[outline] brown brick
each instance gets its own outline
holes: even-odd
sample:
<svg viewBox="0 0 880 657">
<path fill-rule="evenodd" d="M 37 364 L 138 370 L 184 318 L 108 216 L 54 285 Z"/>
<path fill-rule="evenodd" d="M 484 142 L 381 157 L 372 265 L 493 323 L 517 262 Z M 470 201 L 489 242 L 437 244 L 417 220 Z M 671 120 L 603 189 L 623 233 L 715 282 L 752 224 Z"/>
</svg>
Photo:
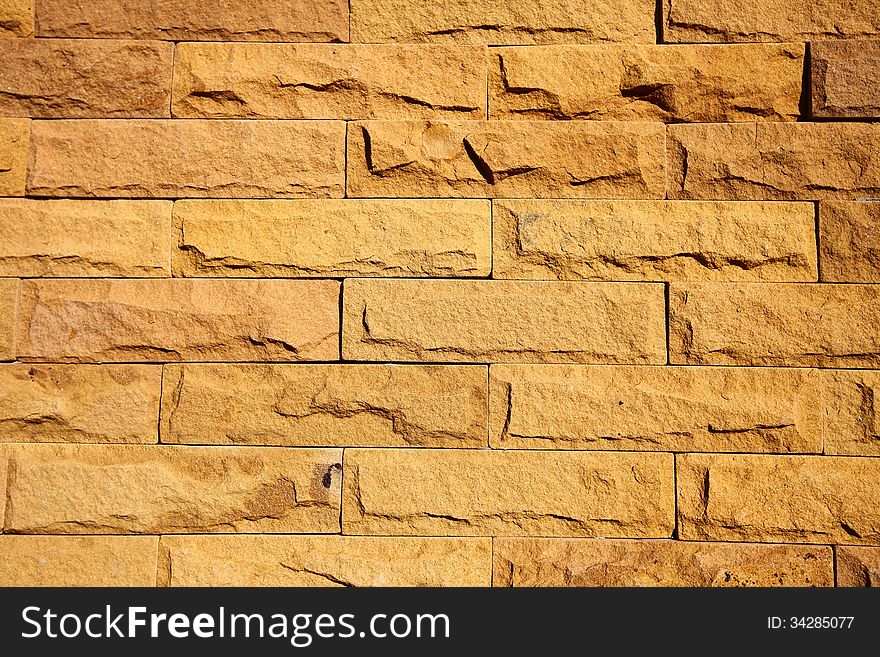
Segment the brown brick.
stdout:
<svg viewBox="0 0 880 657">
<path fill-rule="evenodd" d="M 9 457 L 9 476 L 4 531 L 16 533 L 51 534 L 260 533 L 334 533 L 339 531 L 341 450 L 112 445 L 0 445 L 0 454 Z"/>
<path fill-rule="evenodd" d="M 855 202 L 837 201 L 827 201 L 819 204 L 819 241 L 821 264 L 821 277 L 823 281 L 838 282 L 880 282 L 880 202 L 876 201 Z"/>
<path fill-rule="evenodd" d="M 0 361 L 10 361 L 15 359 L 15 328 L 18 308 L 19 290 L 19 284 L 18 280 L 0 278 Z"/>
<path fill-rule="evenodd" d="M 676 456 L 679 528 L 679 536 L 684 539 L 802 543 L 876 544 L 880 537 L 880 489 L 875 485 L 880 478 L 880 459 L 849 457 L 757 455 L 706 455 L 687 454 Z"/>
<path fill-rule="evenodd" d="M 663 287 L 658 284 L 639 283 L 527 282 L 501 281 L 450 281 L 347 279 L 343 287 L 343 357 L 350 360 L 376 360 L 510 362 L 659 363 L 666 361 Z"/>
<path fill-rule="evenodd" d="M 647 123 L 484 121 L 440 123 L 375 121 L 349 124 L 347 174 L 349 196 L 359 197 L 504 197 L 581 197 L 662 198 L 664 194 L 664 155 L 665 135 L 662 125 Z"/>
<path fill-rule="evenodd" d="M 822 452 L 821 386 L 815 370 L 748 368 L 542 365 L 493 365 L 490 369 L 491 445 L 499 448 L 564 449 L 657 450 L 681 452 Z"/>
<path fill-rule="evenodd" d="M 835 546 L 837 568 L 836 573 L 836 582 L 838 587 L 880 587 L 880 547 L 855 547 Z"/>
<path fill-rule="evenodd" d="M 841 118 L 880 118 L 880 40 L 847 40 L 843 41 L 819 41 L 811 44 L 812 111 L 815 116 Z"/>
<path fill-rule="evenodd" d="M 832 548 L 825 546 L 735 544 L 654 540 L 543 539 L 535 538 L 499 538 L 494 540 L 493 585 L 506 587 L 617 586 L 639 587 L 644 586 L 733 587 L 834 586 Z"/>
<path fill-rule="evenodd" d="M 179 443 L 298 445 L 484 447 L 487 443 L 487 374 L 485 366 L 297 365 L 198 365 L 167 365 L 164 371 L 162 425 L 162 442 Z"/>
<path fill-rule="evenodd" d="M 23 37 L 32 36 L 34 29 L 34 17 L 33 0 L 0 0 L 0 38 L 9 37 Z"/>
<path fill-rule="evenodd" d="M 669 327 L 670 361 L 675 363 L 733 365 L 773 365 L 817 367 L 875 367 L 880 365 L 880 287 L 866 285 L 726 283 L 671 283 L 669 293 L 670 320 Z"/>
<path fill-rule="evenodd" d="M 511 451 L 495 450 L 373 450 L 346 449 L 343 500 L 343 531 L 351 534 L 425 535 L 490 535 L 668 537 L 673 531 L 673 462 L 670 454 Z"/>
<path fill-rule="evenodd" d="M 190 360 L 219 361 L 259 360 L 278 361 L 303 360 L 330 360 L 338 358 L 338 307 L 339 283 L 332 281 L 210 280 L 31 280 L 22 282 L 17 353 L 20 360 L 59 360 L 67 362 L 117 362 Z"/>
<path fill-rule="evenodd" d="M 256 201 L 202 200 L 176 202 L 174 210 L 177 247 L 174 252 L 174 274 L 180 276 L 265 276 L 269 277 L 368 276 L 489 276 L 491 264 L 491 219 L 489 202 L 484 200 L 346 200 L 302 200 Z"/>
<path fill-rule="evenodd" d="M 497 200 L 493 202 L 493 278 L 509 279 L 664 280 L 716 280 L 817 281 L 815 220 L 813 203 L 767 202 L 611 201 L 546 199 L 542 200 Z"/>
<path fill-rule="evenodd" d="M 494 119 L 577 119 L 685 122 L 792 121 L 799 115 L 804 53 L 804 44 L 749 44 L 745 45 L 691 45 L 679 46 L 657 45 L 538 46 L 493 49 L 490 71 L 490 116 Z"/>
<path fill-rule="evenodd" d="M 272 197 L 341 197 L 343 193 L 344 169 L 344 123 L 333 121 L 294 122 L 280 121 L 140 120 L 60 120 L 34 122 L 32 129 L 33 150 L 27 188 L 29 195 L 96 197 Z"/>
<path fill-rule="evenodd" d="M 824 406 L 824 420 L 825 452 L 831 454 L 874 456 L 880 456 L 880 414 L 877 407 L 880 403 L 880 371 L 855 371 L 837 370 L 823 373 L 823 380 L 825 385 Z"/>
<path fill-rule="evenodd" d="M 28 160 L 29 139 L 31 122 L 25 119 L 8 119 L 0 118 L 0 196 L 23 196 L 25 192 L 25 185 Z"/>
</svg>

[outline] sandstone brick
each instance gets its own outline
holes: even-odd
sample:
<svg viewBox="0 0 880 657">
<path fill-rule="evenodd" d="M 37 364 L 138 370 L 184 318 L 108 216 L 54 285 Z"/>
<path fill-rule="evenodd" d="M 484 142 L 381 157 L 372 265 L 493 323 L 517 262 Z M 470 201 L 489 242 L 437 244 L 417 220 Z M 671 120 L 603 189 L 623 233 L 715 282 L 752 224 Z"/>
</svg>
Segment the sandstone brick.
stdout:
<svg viewBox="0 0 880 657">
<path fill-rule="evenodd" d="M 35 365 L 10 364 L 0 366 L 0 442 L 141 443 L 157 443 L 161 379 L 161 367 L 141 365 L 94 366 L 90 365 Z"/>
<path fill-rule="evenodd" d="M 15 329 L 18 309 L 19 287 L 19 281 L 12 279 L 0 279 L 0 361 L 10 361 L 15 359 Z"/>
<path fill-rule="evenodd" d="M 343 357 L 350 360 L 378 360 L 507 362 L 666 363 L 663 286 L 657 284 L 635 283 L 577 283 L 492 281 L 447 281 L 346 279 L 343 294 Z"/>
<path fill-rule="evenodd" d="M 342 450 L 113 445 L 0 445 L 0 451 L 10 459 L 4 532 L 50 534 L 257 533 L 338 533 Z"/>
<path fill-rule="evenodd" d="M 843 41 L 818 41 L 811 44 L 812 111 L 815 116 L 853 118 L 880 118 L 880 40 L 847 40 Z"/>
<path fill-rule="evenodd" d="M 158 538 L 146 536 L 119 537 L 113 536 L 26 536 L 4 535 L 0 537 L 0 585 L 19 587 L 47 587 L 114 586 L 151 587 L 156 585 Z"/>
<path fill-rule="evenodd" d="M 254 536 L 164 536 L 160 544 L 160 585 L 173 586 L 436 586 L 489 586 L 491 579 L 491 539 L 445 538 L 318 536 Z"/>
<path fill-rule="evenodd" d="M 491 446 L 500 448 L 565 449 L 657 450 L 681 452 L 822 452 L 821 387 L 816 370 L 749 368 L 535 365 L 493 365 L 490 369 Z"/>
<path fill-rule="evenodd" d="M 485 447 L 487 443 L 487 368 L 474 366 L 305 365 L 198 365 L 165 366 L 161 441 L 177 443 L 373 446 Z"/>
<path fill-rule="evenodd" d="M 322 276 L 489 276 L 491 264 L 491 219 L 489 202 L 474 200 L 345 200 L 218 201 L 206 200 L 176 202 L 174 211 L 177 240 L 173 265 L 175 276 L 225 276 L 311 277 Z"/>
<path fill-rule="evenodd" d="M 175 62 L 173 114 L 182 117 L 252 117 L 302 119 L 428 118 L 433 117 L 486 118 L 486 53 L 484 48 L 472 46 L 415 45 L 351 45 L 212 43 L 186 43 L 177 46 Z"/>
<path fill-rule="evenodd" d="M 626 540 L 499 538 L 494 541 L 493 585 L 510 587 L 559 586 L 652 586 L 727 587 L 834 586 L 832 548 L 824 546 L 809 546 L 713 543 L 663 540 Z"/>
<path fill-rule="evenodd" d="M 8 119 L 0 118 L 0 196 L 23 196 L 25 192 L 25 184 L 28 161 L 29 138 L 31 122 L 25 119 Z"/>
<path fill-rule="evenodd" d="M 877 405 L 880 405 L 880 371 L 855 371 L 837 370 L 823 373 L 825 386 L 824 405 L 824 417 L 825 453 L 872 456 L 880 456 L 880 416 L 877 411 Z"/>
<path fill-rule="evenodd" d="M 336 281 L 204 280 L 68 280 L 30 280 L 22 282 L 17 353 L 20 360 L 58 360 L 68 362 L 116 362 L 189 360 L 248 361 L 332 360 L 338 358 L 338 307 L 339 285 Z"/>
<path fill-rule="evenodd" d="M 0 244 L 0 276 L 139 277 L 161 277 L 170 275 L 171 247 L 169 241 L 172 203 L 163 201 L 87 201 L 14 199 L 0 199 L 0 225 L 4 238 Z"/>
<path fill-rule="evenodd" d="M 0 115 L 50 118 L 129 117 L 168 117 L 170 112 L 171 74 L 174 44 L 160 42 L 56 39 L 0 40 L 0 58 L 5 64 L 0 70 Z"/>
<path fill-rule="evenodd" d="M 811 203 L 551 200 L 498 200 L 493 203 L 493 277 L 504 279 L 674 280 L 718 280 L 817 281 L 817 269 L 814 207 Z"/>
<path fill-rule="evenodd" d="M 7 37 L 23 37 L 32 36 L 34 29 L 34 17 L 33 0 L 0 0 L 0 38 Z"/>
<path fill-rule="evenodd" d="M 494 119 L 576 119 L 709 122 L 762 121 L 793 121 L 799 114 L 804 52 L 803 44 L 750 44 L 746 45 L 626 45 L 513 47 L 494 49 L 490 72 L 490 116 Z"/>
<path fill-rule="evenodd" d="M 880 473 L 880 459 L 870 458 L 815 456 L 744 455 L 687 455 L 676 455 L 679 527 L 679 536 L 684 539 L 802 543 L 876 544 L 880 537 L 880 489 L 876 486 Z"/>
<path fill-rule="evenodd" d="M 140 120 L 59 120 L 35 122 L 32 131 L 33 150 L 27 188 L 29 195 L 96 197 L 304 197 L 341 197 L 343 192 L 344 170 L 344 123 L 334 121 L 294 122 L 280 121 Z"/>
<path fill-rule="evenodd" d="M 669 334 L 670 360 L 674 363 L 740 365 L 774 365 L 818 367 L 876 367 L 880 362 L 880 335 L 877 330 L 880 319 L 880 288 L 867 285 L 826 285 L 743 283 L 735 284 L 713 283 L 671 284 L 669 292 Z"/>
<path fill-rule="evenodd" d="M 837 568 L 836 573 L 836 581 L 838 587 L 880 587 L 880 547 L 853 547 L 835 546 Z"/>
<path fill-rule="evenodd" d="M 753 124 L 725 124 L 669 125 L 668 198 L 751 200 L 795 200 L 880 197 L 880 124 L 857 123 L 766 123 Z"/>
<path fill-rule="evenodd" d="M 880 202 L 862 202 L 829 201 L 819 204 L 819 245 L 821 261 L 821 280 L 833 282 L 880 282 Z"/>
<path fill-rule="evenodd" d="M 445 123 L 377 121 L 350 124 L 348 131 L 347 185 L 349 196 L 476 197 L 583 197 L 662 198 L 664 194 L 664 131 L 662 125 L 646 123 L 479 121 Z"/>
<path fill-rule="evenodd" d="M 83 37 L 92 38 L 134 37 L 186 41 L 226 40 L 235 41 L 348 41 L 348 3 L 344 0 L 324 0 L 317 2 L 306 0 L 249 0 L 245 2 L 203 2 L 199 0 L 139 0 L 135 2 L 120 2 L 116 0 L 92 0 L 71 5 L 70 0 L 36 0 L 39 36 Z"/>
</svg>

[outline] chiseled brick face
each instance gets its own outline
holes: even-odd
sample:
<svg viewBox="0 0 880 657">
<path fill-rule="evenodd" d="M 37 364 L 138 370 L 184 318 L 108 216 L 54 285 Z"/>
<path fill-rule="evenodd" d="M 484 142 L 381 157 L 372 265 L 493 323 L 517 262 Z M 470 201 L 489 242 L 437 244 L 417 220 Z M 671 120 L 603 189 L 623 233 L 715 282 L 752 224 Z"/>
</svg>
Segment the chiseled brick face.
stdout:
<svg viewBox="0 0 880 657">
<path fill-rule="evenodd" d="M 0 118 L 0 196 L 23 196 L 25 192 L 25 186 L 28 163 L 28 155 L 31 121 L 24 119 L 14 119 Z"/>
<path fill-rule="evenodd" d="M 0 38 L 11 38 L 32 36 L 34 29 L 34 19 L 33 0 L 0 0 Z"/>
<path fill-rule="evenodd" d="M 844 587 L 880 587 L 880 547 L 860 547 L 838 546 L 835 549 L 837 569 L 837 586 Z"/>
<path fill-rule="evenodd" d="M 880 118 L 880 38 L 870 40 L 818 41 L 811 44 L 811 83 L 812 108 L 814 116 L 841 118 Z"/>
<path fill-rule="evenodd" d="M 851 455 L 880 456 L 880 372 L 860 370 L 836 370 L 823 373 L 825 388 L 824 395 L 825 399 L 824 416 L 825 453 Z"/>
<path fill-rule="evenodd" d="M 830 282 L 862 282 L 869 283 L 880 282 L 880 201 L 827 201 L 819 204 L 819 237 L 822 281 Z"/>
<path fill-rule="evenodd" d="M 15 337 L 19 290 L 19 281 L 12 279 L 0 279 L 0 361 L 10 361 L 15 359 Z"/>
</svg>

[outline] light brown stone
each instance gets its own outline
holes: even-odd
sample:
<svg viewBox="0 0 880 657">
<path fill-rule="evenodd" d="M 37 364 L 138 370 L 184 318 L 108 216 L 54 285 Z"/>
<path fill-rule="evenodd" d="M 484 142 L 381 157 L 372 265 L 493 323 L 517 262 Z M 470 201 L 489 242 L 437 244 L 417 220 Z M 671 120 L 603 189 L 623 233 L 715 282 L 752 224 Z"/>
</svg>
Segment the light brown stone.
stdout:
<svg viewBox="0 0 880 657">
<path fill-rule="evenodd" d="M 293 586 L 298 587 L 429 586 L 489 586 L 491 581 L 491 539 L 446 538 L 319 536 L 164 536 L 160 544 L 160 586 Z"/>
<path fill-rule="evenodd" d="M 803 44 L 749 44 L 745 45 L 618 45 L 576 46 L 569 45 L 503 48 L 493 49 L 490 71 L 490 117 L 494 119 L 575 119 L 686 122 L 792 121 L 798 118 L 805 48 Z"/>
<path fill-rule="evenodd" d="M 34 29 L 34 17 L 33 0 L 0 0 L 0 38 L 9 37 L 14 38 L 32 36 Z"/>
<path fill-rule="evenodd" d="M 0 537 L 0 585 L 18 587 L 150 587 L 156 584 L 158 537 L 138 536 L 125 537 L 105 536 L 23 536 L 5 535 Z"/>
<path fill-rule="evenodd" d="M 880 197 L 880 124 L 858 123 L 765 123 L 752 124 L 727 124 L 669 125 L 668 130 L 668 198 L 693 199 L 768 200 L 796 200 Z"/>
<path fill-rule="evenodd" d="M 179 443 L 252 444 L 285 445 L 486 447 L 487 443 L 487 372 L 484 366 L 303 365 L 166 365 L 163 376 L 162 442 Z"/>
<path fill-rule="evenodd" d="M 161 380 L 161 367 L 138 365 L 93 366 L 89 365 L 36 365 L 11 364 L 0 366 L 0 442 L 141 443 L 157 443 Z"/>
<path fill-rule="evenodd" d="M 490 369 L 490 411 L 491 445 L 498 448 L 569 449 L 698 452 L 822 452 L 821 388 L 816 370 L 749 368 L 537 365 L 493 365 Z"/>
<path fill-rule="evenodd" d="M 307 200 L 251 201 L 211 200 L 178 201 L 174 209 L 176 240 L 173 268 L 177 276 L 270 277 L 421 276 L 442 277 L 489 276 L 491 264 L 491 218 L 489 202 L 484 200 Z"/>
<path fill-rule="evenodd" d="M 27 187 L 29 195 L 52 196 L 109 197 L 342 197 L 344 181 L 344 123 L 335 121 L 267 121 L 139 120 L 66 120 L 34 122 L 32 129 L 33 149 Z"/>
<path fill-rule="evenodd" d="M 349 195 L 357 197 L 578 197 L 663 198 L 665 185 L 664 127 L 660 124 L 627 122 L 535 122 L 517 121 L 423 122 L 378 121 L 348 124 L 347 186 Z"/>
<path fill-rule="evenodd" d="M 877 367 L 880 363 L 880 287 L 864 285 L 737 283 L 671 283 L 669 290 L 669 353 L 671 363 L 731 365 L 771 365 L 821 367 Z"/>
<path fill-rule="evenodd" d="M 880 372 L 874 371 L 837 370 L 824 373 L 825 392 L 824 397 L 824 435 L 825 453 L 851 455 L 880 456 L 880 399 Z"/>
<path fill-rule="evenodd" d="M 332 360 L 338 358 L 338 310 L 339 282 L 330 281 L 210 280 L 29 280 L 22 282 L 17 351 L 20 360 L 58 360 L 64 362 L 117 362 L 195 360 L 206 361 L 252 361 Z"/>
<path fill-rule="evenodd" d="M 664 288 L 660 284 L 634 283 L 532 282 L 498 281 L 450 281 L 346 279 L 343 292 L 343 358 L 350 360 L 631 363 L 666 363 Z"/>
<path fill-rule="evenodd" d="M 686 454 L 676 456 L 679 536 L 684 539 L 800 543 L 876 544 L 880 538 L 880 489 L 876 484 L 880 479 L 880 459 L 870 458 L 818 456 L 744 455 L 708 455 Z"/>
<path fill-rule="evenodd" d="M 506 279 L 630 280 L 817 281 L 817 266 L 814 206 L 808 203 L 755 202 L 546 200 L 497 200 L 493 202 L 493 278 Z"/>
<path fill-rule="evenodd" d="M 836 575 L 837 587 L 880 587 L 880 547 L 855 547 L 835 546 L 837 568 Z"/>
<path fill-rule="evenodd" d="M 12 279 L 0 279 L 0 361 L 10 361 L 15 359 L 15 339 L 19 292 L 19 281 Z"/>
<path fill-rule="evenodd" d="M 821 280 L 831 282 L 880 282 L 880 201 L 849 202 L 843 201 L 827 201 L 819 204 L 819 242 L 821 265 Z"/>
<path fill-rule="evenodd" d="M 25 192 L 25 185 L 28 162 L 29 141 L 31 122 L 26 119 L 10 119 L 0 118 L 0 196 L 23 196 Z"/>
<path fill-rule="evenodd" d="M 708 543 L 664 540 L 624 540 L 500 538 L 494 540 L 493 585 L 510 587 L 561 586 L 591 587 L 624 586 L 746 587 L 815 586 L 829 587 L 834 585 L 833 555 L 830 546 L 812 546 Z"/>
<path fill-rule="evenodd" d="M 342 450 L 161 446 L 125 445 L 0 445 L 0 452 L 10 460 L 4 532 L 52 534 L 258 533 L 338 533 Z"/>
<path fill-rule="evenodd" d="M 880 118 L 880 40 L 846 40 L 842 41 L 818 41 L 810 44 L 811 56 L 812 109 L 815 116 L 841 118 Z"/>
<path fill-rule="evenodd" d="M 0 231 L 5 236 L 0 243 L 0 276 L 87 277 L 170 277 L 171 246 L 169 239 L 172 203 L 164 201 L 89 201 L 14 199 L 0 199 Z"/>
</svg>

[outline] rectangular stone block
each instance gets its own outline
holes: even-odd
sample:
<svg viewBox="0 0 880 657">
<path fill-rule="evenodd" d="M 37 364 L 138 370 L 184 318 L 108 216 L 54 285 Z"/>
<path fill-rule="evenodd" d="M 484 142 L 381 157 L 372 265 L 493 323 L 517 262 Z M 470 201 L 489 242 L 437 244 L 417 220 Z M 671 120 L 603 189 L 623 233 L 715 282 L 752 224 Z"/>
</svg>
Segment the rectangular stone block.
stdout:
<svg viewBox="0 0 880 657">
<path fill-rule="evenodd" d="M 880 118 L 880 40 L 817 41 L 811 44 L 811 56 L 812 110 L 814 116 L 838 118 Z"/>
<path fill-rule="evenodd" d="M 487 367 L 481 366 L 305 365 L 166 365 L 163 375 L 162 443 L 190 443 L 290 445 L 483 447 L 487 446 Z"/>
<path fill-rule="evenodd" d="M 28 157 L 31 122 L 26 119 L 12 119 L 0 118 L 0 196 L 24 196 L 28 164 Z"/>
<path fill-rule="evenodd" d="M 819 204 L 819 244 L 821 263 L 821 280 L 831 282 L 862 282 L 869 283 L 880 282 L 880 201 L 826 201 Z"/>
<path fill-rule="evenodd" d="M 664 290 L 660 284 L 636 283 L 613 283 L 346 279 L 343 294 L 343 357 L 348 360 L 368 360 L 509 362 L 656 363 L 666 363 Z"/>
<path fill-rule="evenodd" d="M 0 361 L 10 361 L 15 360 L 15 339 L 19 292 L 19 281 L 12 279 L 0 279 Z"/>
<path fill-rule="evenodd" d="M 834 454 L 872 456 L 880 456 L 880 397 L 880 371 L 835 370 L 823 373 L 824 391 L 824 437 L 825 453 Z"/>
<path fill-rule="evenodd" d="M 254 201 L 210 200 L 178 201 L 174 207 L 176 242 L 173 267 L 176 276 L 271 277 L 424 276 L 435 277 L 488 276 L 491 268 L 491 208 L 487 200 L 346 200 L 268 200 Z"/>
<path fill-rule="evenodd" d="M 880 587 L 880 547 L 861 547 L 835 546 L 835 551 L 837 568 L 836 573 L 836 584 L 840 587 Z"/>
<path fill-rule="evenodd" d="M 65 362 L 236 361 L 335 360 L 339 355 L 339 283 L 335 281 L 211 280 L 99 280 L 68 279 L 62 280 L 29 280 L 22 282 L 17 353 L 20 360 L 53 360 Z"/>
<path fill-rule="evenodd" d="M 33 0 L 0 0 L 0 38 L 6 38 L 27 37 L 32 35 L 34 30 L 34 17 Z"/>
<path fill-rule="evenodd" d="M 663 125 L 631 122 L 599 122 L 481 121 L 459 122 L 377 121 L 348 124 L 347 191 L 351 197 L 506 197 L 663 198 L 665 181 L 665 134 Z"/>
<path fill-rule="evenodd" d="M 497 200 L 493 202 L 493 278 L 508 279 L 628 280 L 817 281 L 815 211 L 812 203 L 749 202 L 545 200 Z"/>
<path fill-rule="evenodd" d="M 29 195 L 91 197 L 342 197 L 344 181 L 344 123 L 335 121 L 222 121 L 200 120 L 60 120 L 35 122 L 32 131 L 33 150 L 27 188 Z"/>
</svg>

